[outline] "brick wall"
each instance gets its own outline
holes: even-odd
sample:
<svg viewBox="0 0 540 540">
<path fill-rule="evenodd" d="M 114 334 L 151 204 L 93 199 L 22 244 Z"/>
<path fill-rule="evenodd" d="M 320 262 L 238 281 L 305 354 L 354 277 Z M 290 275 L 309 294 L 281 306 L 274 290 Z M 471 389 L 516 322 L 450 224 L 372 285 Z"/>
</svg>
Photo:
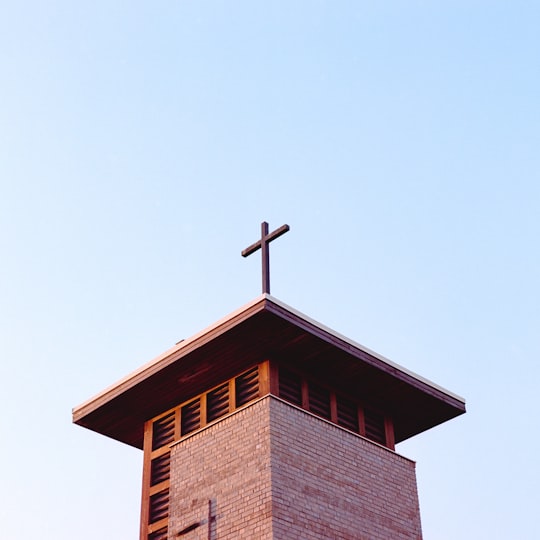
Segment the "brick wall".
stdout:
<svg viewBox="0 0 540 540">
<path fill-rule="evenodd" d="M 271 452 L 274 540 L 292 539 L 314 540 L 329 539 L 354 540 L 421 540 L 420 517 L 414 463 L 391 451 L 273 398 L 270 403 L 271 419 Z"/>
<path fill-rule="evenodd" d="M 421 532 L 414 463 L 376 444 L 359 437 L 276 398 L 268 396 L 242 409 L 173 446 L 171 456 L 171 474 L 169 539 L 202 540 L 350 540 L 421 540 Z M 178 532 L 197 523 L 201 525 L 179 537 Z"/>
<path fill-rule="evenodd" d="M 266 398 L 236 412 L 173 446 L 171 454 L 171 472 L 169 540 L 263 540 L 272 538 L 271 501 L 270 438 L 269 402 Z M 207 523 L 180 537 L 176 536 L 179 531 L 198 521 L 208 521 L 209 501 L 213 501 L 215 522 Z"/>
</svg>

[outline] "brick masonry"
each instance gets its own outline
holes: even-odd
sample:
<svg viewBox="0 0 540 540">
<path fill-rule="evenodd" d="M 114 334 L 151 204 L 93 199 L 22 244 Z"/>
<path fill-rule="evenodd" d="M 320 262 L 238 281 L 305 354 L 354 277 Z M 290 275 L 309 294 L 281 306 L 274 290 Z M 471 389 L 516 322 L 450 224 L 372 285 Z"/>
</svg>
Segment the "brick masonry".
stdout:
<svg viewBox="0 0 540 540">
<path fill-rule="evenodd" d="M 171 456 L 171 473 L 169 539 L 202 540 L 418 540 L 422 539 L 414 463 L 398 454 L 271 396 L 267 396 L 173 445 Z M 179 532 L 197 524 L 201 524 L 179 537 Z"/>
<path fill-rule="evenodd" d="M 272 515 L 270 449 L 270 417 L 269 398 L 264 398 L 222 419 L 173 446 L 171 452 L 171 471 L 169 539 L 204 540 L 272 539 Z M 199 527 L 178 538 L 177 533 L 194 523 L 207 521 Z M 213 501 L 215 522 L 208 523 L 209 501 Z"/>
</svg>

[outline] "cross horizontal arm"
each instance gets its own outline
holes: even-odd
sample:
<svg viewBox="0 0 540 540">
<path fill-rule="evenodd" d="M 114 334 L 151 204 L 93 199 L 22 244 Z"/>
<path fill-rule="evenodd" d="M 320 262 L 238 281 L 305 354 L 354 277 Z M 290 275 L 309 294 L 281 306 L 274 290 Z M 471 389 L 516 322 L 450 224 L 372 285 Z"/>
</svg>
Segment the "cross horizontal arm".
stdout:
<svg viewBox="0 0 540 540">
<path fill-rule="evenodd" d="M 247 257 L 262 247 L 262 242 L 270 242 L 284 234 L 290 230 L 289 225 L 285 224 L 274 231 L 262 239 L 249 246 L 248 248 L 244 249 L 241 253 L 243 257 Z"/>
<path fill-rule="evenodd" d="M 261 248 L 261 241 L 259 240 L 247 248 L 242 251 L 241 253 L 243 257 L 246 257 L 250 255 L 256 251 Z"/>
<path fill-rule="evenodd" d="M 280 227 L 271 233 L 267 236 L 267 241 L 270 242 L 279 237 L 290 230 L 290 229 L 289 225 L 285 224 L 284 225 Z"/>
</svg>

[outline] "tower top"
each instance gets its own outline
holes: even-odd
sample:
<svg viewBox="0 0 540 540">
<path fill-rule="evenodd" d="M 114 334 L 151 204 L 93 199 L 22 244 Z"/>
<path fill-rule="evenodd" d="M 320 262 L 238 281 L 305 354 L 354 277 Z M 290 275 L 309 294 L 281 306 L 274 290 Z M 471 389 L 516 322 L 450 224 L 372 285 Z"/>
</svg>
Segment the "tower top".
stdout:
<svg viewBox="0 0 540 540">
<path fill-rule="evenodd" d="M 182 395 L 186 399 L 241 372 L 259 358 L 275 358 L 309 372 L 315 377 L 340 386 L 350 395 L 359 397 L 375 404 L 382 403 L 394 419 L 396 443 L 404 440 L 464 413 L 465 401 L 458 396 L 315 321 L 266 293 L 192 337 L 181 342 L 139 369 L 73 410 L 73 419 L 75 423 L 135 447 L 143 448 L 143 427 L 146 420 L 176 405 Z"/>
</svg>

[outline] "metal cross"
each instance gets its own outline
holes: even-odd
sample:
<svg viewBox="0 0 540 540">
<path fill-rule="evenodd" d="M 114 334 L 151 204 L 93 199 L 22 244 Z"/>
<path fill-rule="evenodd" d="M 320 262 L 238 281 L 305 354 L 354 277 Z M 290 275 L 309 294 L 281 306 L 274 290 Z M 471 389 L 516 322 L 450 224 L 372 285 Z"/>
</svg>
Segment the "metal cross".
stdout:
<svg viewBox="0 0 540 540">
<path fill-rule="evenodd" d="M 269 234 L 268 231 L 268 223 L 264 221 L 261 225 L 261 239 L 242 251 L 242 256 L 246 257 L 259 249 L 262 251 L 262 292 L 270 294 L 270 279 L 269 256 L 269 243 L 290 230 L 289 226 L 286 224 Z"/>
</svg>

